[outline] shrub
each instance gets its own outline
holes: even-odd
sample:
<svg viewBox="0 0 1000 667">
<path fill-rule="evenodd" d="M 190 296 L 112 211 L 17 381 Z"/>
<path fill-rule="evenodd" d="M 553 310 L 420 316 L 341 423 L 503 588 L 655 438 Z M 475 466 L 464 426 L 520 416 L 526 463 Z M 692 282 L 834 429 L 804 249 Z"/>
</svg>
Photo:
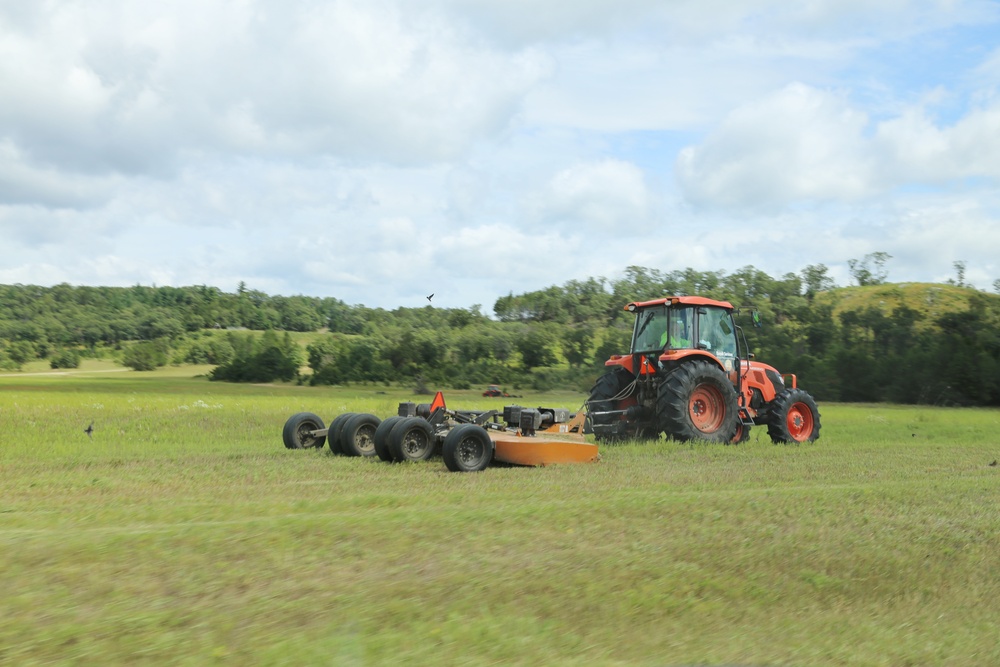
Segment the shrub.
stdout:
<svg viewBox="0 0 1000 667">
<path fill-rule="evenodd" d="M 123 357 L 123 364 L 137 371 L 151 371 L 166 364 L 168 358 L 166 341 L 144 341 L 128 347 L 125 351 Z"/>
<path fill-rule="evenodd" d="M 54 369 L 73 368 L 79 368 L 80 356 L 77 351 L 70 349 L 59 349 L 50 359 L 50 368 Z"/>
</svg>

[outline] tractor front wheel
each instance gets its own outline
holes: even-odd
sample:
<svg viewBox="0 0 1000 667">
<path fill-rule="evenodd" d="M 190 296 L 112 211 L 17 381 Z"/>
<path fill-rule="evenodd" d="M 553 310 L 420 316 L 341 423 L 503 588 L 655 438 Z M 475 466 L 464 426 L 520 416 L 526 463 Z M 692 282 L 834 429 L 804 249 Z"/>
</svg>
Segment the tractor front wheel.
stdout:
<svg viewBox="0 0 1000 667">
<path fill-rule="evenodd" d="M 769 406 L 767 419 L 768 433 L 774 444 L 812 442 L 819 438 L 820 426 L 820 417 L 817 405 L 812 396 L 803 390 L 795 388 L 787 390 L 778 395 Z"/>
<path fill-rule="evenodd" d="M 494 452 L 493 443 L 485 429 L 475 424 L 461 424 L 452 429 L 445 438 L 442 447 L 442 454 L 446 467 L 453 472 L 476 472 L 485 469 L 492 460 Z"/>
<path fill-rule="evenodd" d="M 749 440 L 750 432 L 750 426 L 744 423 L 740 420 L 738 420 L 736 434 L 730 442 L 730 444 L 737 445 L 745 442 Z"/>
<path fill-rule="evenodd" d="M 706 361 L 690 361 L 667 373 L 659 385 L 657 407 L 660 428 L 668 437 L 679 441 L 698 440 L 723 443 L 734 442 L 740 423 L 735 390 L 727 375 L 718 367 Z"/>
<path fill-rule="evenodd" d="M 282 435 L 285 447 L 291 449 L 316 448 L 322 448 L 326 440 L 326 436 L 315 436 L 313 432 L 324 429 L 324 423 L 317 415 L 306 412 L 300 412 L 290 417 L 284 425 Z"/>
</svg>

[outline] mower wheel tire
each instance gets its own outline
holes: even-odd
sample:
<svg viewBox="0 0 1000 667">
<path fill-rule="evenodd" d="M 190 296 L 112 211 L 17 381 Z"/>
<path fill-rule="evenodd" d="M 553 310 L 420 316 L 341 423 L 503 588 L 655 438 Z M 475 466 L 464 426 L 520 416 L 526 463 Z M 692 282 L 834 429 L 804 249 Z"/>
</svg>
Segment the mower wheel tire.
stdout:
<svg viewBox="0 0 1000 667">
<path fill-rule="evenodd" d="M 806 391 L 796 388 L 786 390 L 777 396 L 768 407 L 767 418 L 768 433 L 775 444 L 812 442 L 818 439 L 821 425 L 818 407 L 813 397 Z"/>
<path fill-rule="evenodd" d="M 670 438 L 680 441 L 699 440 L 722 443 L 731 443 L 737 434 L 740 421 L 735 390 L 727 375 L 718 366 L 706 361 L 691 361 L 682 364 L 665 375 L 658 388 L 657 409 L 660 429 Z"/>
<path fill-rule="evenodd" d="M 345 421 L 340 433 L 340 447 L 343 454 L 347 456 L 362 456 L 367 457 L 375 455 L 374 442 L 374 434 L 381 421 L 377 416 L 370 414 L 358 414 Z"/>
<path fill-rule="evenodd" d="M 381 460 L 387 462 L 393 462 L 393 458 L 388 445 L 388 437 L 392 429 L 404 417 L 398 416 L 391 416 L 381 421 L 376 429 L 373 436 L 373 440 L 375 455 Z"/>
<path fill-rule="evenodd" d="M 428 459 L 434 454 L 435 442 L 432 425 L 426 420 L 419 417 L 408 417 L 397 423 L 391 430 L 388 440 L 390 451 L 394 461 L 423 461 Z"/>
<path fill-rule="evenodd" d="M 282 436 L 285 447 L 289 449 L 322 448 L 326 440 L 326 436 L 316 436 L 311 433 L 325 428 L 323 421 L 315 413 L 301 412 L 290 417 L 286 422 L 283 428 Z"/>
<path fill-rule="evenodd" d="M 461 424 L 451 430 L 444 439 L 442 450 L 442 456 L 449 471 L 456 472 L 477 472 L 483 470 L 491 463 L 494 453 L 494 445 L 486 430 L 477 424 Z"/>
<path fill-rule="evenodd" d="M 330 425 L 327 439 L 329 440 L 331 452 L 335 454 L 343 454 L 340 443 L 340 434 L 347 420 L 354 416 L 356 413 L 349 412 L 343 413 L 334 418 Z"/>
</svg>

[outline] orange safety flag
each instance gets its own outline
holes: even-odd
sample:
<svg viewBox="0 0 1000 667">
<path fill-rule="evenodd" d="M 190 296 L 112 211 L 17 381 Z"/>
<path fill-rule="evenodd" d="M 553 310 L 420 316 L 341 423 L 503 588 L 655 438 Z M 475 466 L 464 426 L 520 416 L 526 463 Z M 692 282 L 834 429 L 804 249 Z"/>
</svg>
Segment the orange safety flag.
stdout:
<svg viewBox="0 0 1000 667">
<path fill-rule="evenodd" d="M 434 399 L 430 406 L 430 414 L 433 414 L 436 410 L 440 408 L 442 409 L 446 408 L 445 401 L 442 392 L 438 391 L 436 394 Z"/>
</svg>

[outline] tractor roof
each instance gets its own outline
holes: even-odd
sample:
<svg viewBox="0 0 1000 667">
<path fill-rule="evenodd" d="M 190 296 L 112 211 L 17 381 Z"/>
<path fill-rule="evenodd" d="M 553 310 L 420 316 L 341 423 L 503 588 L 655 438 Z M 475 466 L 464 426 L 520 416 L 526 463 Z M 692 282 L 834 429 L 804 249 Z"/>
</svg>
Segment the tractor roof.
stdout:
<svg viewBox="0 0 1000 667">
<path fill-rule="evenodd" d="M 730 310 L 734 309 L 731 303 L 697 296 L 672 296 L 646 301 L 629 303 L 624 308 L 625 310 L 634 311 L 648 307 L 663 305 L 683 305 L 706 306 L 715 306 L 724 308 Z"/>
</svg>

